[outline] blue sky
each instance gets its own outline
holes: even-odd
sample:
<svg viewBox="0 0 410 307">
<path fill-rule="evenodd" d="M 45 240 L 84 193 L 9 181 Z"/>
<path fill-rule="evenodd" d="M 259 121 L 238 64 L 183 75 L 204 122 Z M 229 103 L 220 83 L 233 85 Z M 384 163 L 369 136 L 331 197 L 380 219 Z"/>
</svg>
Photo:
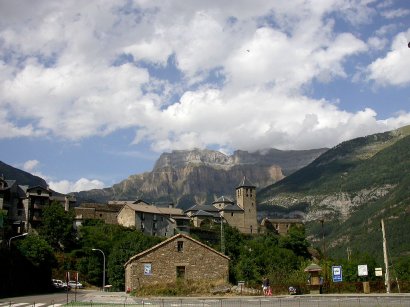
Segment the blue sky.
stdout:
<svg viewBox="0 0 410 307">
<path fill-rule="evenodd" d="M 49 1 L 0 1 L 0 161 L 44 177 L 52 188 L 60 192 L 77 191 L 110 186 L 134 174 L 150 171 L 161 153 L 179 149 L 208 148 L 219 150 L 228 154 L 237 149 L 252 151 L 271 147 L 281 149 L 304 149 L 334 146 L 343 141 L 356 137 L 394 129 L 410 124 L 410 12 L 410 3 L 405 0 L 316 0 L 272 1 L 252 0 L 221 1 L 177 0 L 163 1 L 127 0 L 75 1 L 71 0 Z"/>
</svg>

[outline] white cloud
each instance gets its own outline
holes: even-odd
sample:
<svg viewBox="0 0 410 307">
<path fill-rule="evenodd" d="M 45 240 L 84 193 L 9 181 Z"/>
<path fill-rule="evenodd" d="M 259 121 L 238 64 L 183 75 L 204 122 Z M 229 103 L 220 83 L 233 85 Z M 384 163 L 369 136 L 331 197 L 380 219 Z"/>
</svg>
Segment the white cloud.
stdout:
<svg viewBox="0 0 410 307">
<path fill-rule="evenodd" d="M 394 10 L 389 10 L 382 12 L 381 11 L 381 15 L 385 17 L 385 18 L 392 19 L 400 17 L 404 17 L 410 15 L 410 10 L 408 9 L 396 9 Z"/>
<path fill-rule="evenodd" d="M 333 0 L 325 1 L 206 1 L 104 1 L 100 3 L 69 0 L 51 4 L 47 1 L 28 2 L 11 0 L 0 13 L 0 138 L 48 136 L 72 140 L 102 136 L 121 129 L 134 127 L 137 131 L 134 143 L 151 142 L 154 149 L 160 151 L 178 148 L 217 146 L 228 150 L 232 148 L 253 149 L 269 147 L 298 148 L 329 146 L 347 138 L 387 129 L 407 118 L 403 115 L 381 122 L 370 106 L 361 111 L 350 112 L 326 100 L 308 97 L 309 87 L 316 82 L 321 84 L 352 77 L 345 64 L 353 57 L 366 53 L 368 48 L 382 50 L 386 43 L 382 33 L 395 28 L 386 26 L 370 38 L 342 31 L 336 26 L 340 16 L 355 26 L 370 22 L 375 13 L 370 1 Z M 408 31 L 397 36 L 389 53 L 368 66 L 368 79 L 383 85 L 408 85 L 410 56 L 399 44 L 410 35 Z M 62 181 L 53 183 L 61 189 L 75 189 L 79 186 L 99 186 L 101 182 L 86 179 L 75 182 Z M 220 81 L 209 75 L 217 70 Z"/>
<path fill-rule="evenodd" d="M 80 178 L 80 179 L 74 182 L 73 181 L 65 180 L 55 181 L 49 176 L 42 174 L 39 169 L 41 165 L 40 161 L 34 159 L 26 161 L 20 165 L 17 165 L 17 167 L 22 167 L 22 169 L 36 176 L 38 176 L 46 180 L 50 188 L 55 191 L 62 193 L 76 192 L 94 189 L 101 189 L 105 187 L 105 185 L 102 181 L 95 179 Z"/>
<path fill-rule="evenodd" d="M 379 58 L 368 66 L 368 79 L 373 80 L 378 84 L 385 86 L 391 85 L 396 86 L 405 86 L 410 84 L 410 62 L 409 49 L 407 45 L 410 37 L 410 28 L 405 32 L 399 33 L 394 39 L 389 52 L 385 56 L 384 58 Z"/>
<path fill-rule="evenodd" d="M 39 165 L 39 161 L 37 160 L 30 160 L 26 161 L 23 165 L 23 170 L 28 171 L 26 172 L 31 172 L 35 170 Z"/>
<path fill-rule="evenodd" d="M 95 189 L 101 189 L 105 186 L 103 182 L 95 179 L 93 180 L 88 179 L 84 178 L 82 178 L 74 182 L 69 181 L 67 180 L 55 181 L 51 181 L 50 180 L 49 185 L 51 189 L 60 193 L 78 192 L 83 191 Z"/>
</svg>

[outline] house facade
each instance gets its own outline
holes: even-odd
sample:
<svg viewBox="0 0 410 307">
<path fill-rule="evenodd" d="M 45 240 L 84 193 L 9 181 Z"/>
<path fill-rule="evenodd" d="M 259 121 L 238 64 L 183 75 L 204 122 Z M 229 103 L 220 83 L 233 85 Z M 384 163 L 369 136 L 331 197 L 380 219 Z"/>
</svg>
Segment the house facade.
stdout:
<svg viewBox="0 0 410 307">
<path fill-rule="evenodd" d="M 151 248 L 130 258 L 125 264 L 125 284 L 126 290 L 134 290 L 147 285 L 163 284 L 173 282 L 179 279 L 189 280 L 194 281 L 199 280 L 218 281 L 222 280 L 227 282 L 229 271 L 229 257 L 190 237 L 184 234 L 178 234 Z"/>
<path fill-rule="evenodd" d="M 11 224 L 13 233 L 18 234 L 29 231 L 31 228 L 35 228 L 42 223 L 42 213 L 45 207 L 49 205 L 54 201 L 58 201 L 67 210 L 75 205 L 75 198 L 68 195 L 58 193 L 46 187 L 40 186 L 34 186 L 20 185 L 14 180 L 7 180 L 3 177 L 0 177 L 0 209 L 4 218 Z"/>
<path fill-rule="evenodd" d="M 74 209 L 75 213 L 75 224 L 76 228 L 82 225 L 85 220 L 101 220 L 108 224 L 119 224 L 117 219 L 119 211 L 122 209 L 123 205 L 121 204 L 115 204 L 107 203 L 109 204 L 91 203 L 84 203 Z"/>
<path fill-rule="evenodd" d="M 118 224 L 127 227 L 133 227 L 138 230 L 149 235 L 158 236 L 170 237 L 179 232 L 189 233 L 189 219 L 181 209 L 171 207 L 158 207 L 147 203 L 141 200 L 138 200 L 134 202 L 126 201 L 118 214 L 117 218 Z"/>
</svg>

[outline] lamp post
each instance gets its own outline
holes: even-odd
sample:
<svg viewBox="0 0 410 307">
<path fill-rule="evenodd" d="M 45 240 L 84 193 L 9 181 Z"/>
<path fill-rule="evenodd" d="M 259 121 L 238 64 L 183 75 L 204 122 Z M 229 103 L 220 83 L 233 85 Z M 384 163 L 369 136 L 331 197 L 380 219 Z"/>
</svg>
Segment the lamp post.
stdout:
<svg viewBox="0 0 410 307">
<path fill-rule="evenodd" d="M 96 249 L 94 248 L 91 250 L 96 251 L 100 251 L 103 255 L 103 291 L 105 291 L 105 256 L 104 252 L 100 249 Z"/>
<path fill-rule="evenodd" d="M 24 233 L 16 236 L 14 236 L 9 239 L 8 245 L 10 249 L 11 246 L 11 240 L 16 238 L 21 237 L 28 235 L 28 233 Z"/>
</svg>

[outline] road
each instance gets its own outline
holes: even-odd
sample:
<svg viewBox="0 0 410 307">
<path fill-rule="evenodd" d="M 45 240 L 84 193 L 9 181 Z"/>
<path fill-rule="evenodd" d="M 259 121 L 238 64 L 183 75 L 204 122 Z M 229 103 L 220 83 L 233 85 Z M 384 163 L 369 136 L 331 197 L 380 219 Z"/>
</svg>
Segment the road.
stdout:
<svg viewBox="0 0 410 307">
<path fill-rule="evenodd" d="M 118 306 L 126 306 L 175 307 L 179 306 L 184 307 L 192 306 L 205 307 L 245 307 L 250 306 L 268 307 L 272 306 L 287 307 L 367 307 L 379 306 L 388 307 L 406 307 L 410 306 L 410 294 L 404 294 L 400 295 L 396 294 L 390 295 L 381 294 L 363 295 L 306 295 L 298 296 L 254 297 L 239 296 L 235 297 L 208 297 L 190 298 L 186 297 L 178 298 L 149 298 L 133 297 L 121 292 L 105 292 L 86 290 L 79 290 L 68 292 L 68 300 L 66 293 L 58 293 L 10 298 L 0 299 L 0 307 L 46 307 L 50 306 L 59 307 L 69 302 L 71 305 L 75 305 L 75 301 L 84 306 L 98 307 L 108 303 L 114 304 Z"/>
</svg>

